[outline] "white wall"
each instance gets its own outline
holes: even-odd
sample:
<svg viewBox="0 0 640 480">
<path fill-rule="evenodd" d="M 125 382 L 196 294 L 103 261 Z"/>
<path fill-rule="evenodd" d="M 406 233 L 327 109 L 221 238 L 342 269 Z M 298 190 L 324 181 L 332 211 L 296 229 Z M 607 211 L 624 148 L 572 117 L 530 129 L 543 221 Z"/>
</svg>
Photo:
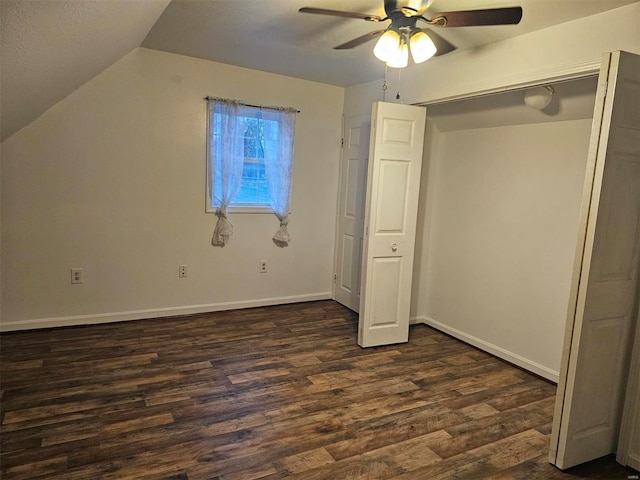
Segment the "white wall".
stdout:
<svg viewBox="0 0 640 480">
<path fill-rule="evenodd" d="M 140 48 L 137 49 L 2 143 L 2 330 L 190 313 L 224 308 L 331 297 L 339 150 L 344 89 L 336 87 Z M 272 214 L 231 214 L 235 235 L 225 248 L 210 246 L 216 215 L 205 213 L 206 95 L 234 98 L 253 104 L 291 106 L 302 110 L 296 120 L 294 183 L 289 229 L 293 240 L 288 248 L 277 248 L 270 240 L 279 223 Z M 70 267 L 84 267 L 85 280 L 83 285 L 70 285 Z M 178 264 L 188 264 L 188 279 L 178 279 Z M 269 260 L 269 273 L 258 273 L 258 261 Z"/>
<path fill-rule="evenodd" d="M 463 130 L 438 133 L 436 157 L 430 159 L 428 176 L 432 187 L 432 205 L 425 203 L 422 210 L 431 212 L 432 218 L 423 226 L 430 237 L 424 247 L 419 275 L 421 286 L 418 310 L 423 313 L 423 320 L 445 331 L 549 378 L 557 379 L 558 374 L 578 229 L 578 222 L 591 125 L 590 119 Z"/>
</svg>

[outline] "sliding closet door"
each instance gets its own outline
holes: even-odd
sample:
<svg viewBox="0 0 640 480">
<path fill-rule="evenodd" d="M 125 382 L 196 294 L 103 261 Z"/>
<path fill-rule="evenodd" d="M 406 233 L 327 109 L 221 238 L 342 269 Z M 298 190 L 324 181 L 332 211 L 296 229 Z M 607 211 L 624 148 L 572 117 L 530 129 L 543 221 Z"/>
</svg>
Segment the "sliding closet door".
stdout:
<svg viewBox="0 0 640 480">
<path fill-rule="evenodd" d="M 616 52 L 606 56 L 601 70 L 594 117 L 587 184 L 592 183 L 591 194 L 585 206 L 586 228 L 572 289 L 575 303 L 570 310 L 551 444 L 551 462 L 563 469 L 612 453 L 616 450 L 637 311 L 640 239 L 640 84 L 640 56 Z"/>
</svg>

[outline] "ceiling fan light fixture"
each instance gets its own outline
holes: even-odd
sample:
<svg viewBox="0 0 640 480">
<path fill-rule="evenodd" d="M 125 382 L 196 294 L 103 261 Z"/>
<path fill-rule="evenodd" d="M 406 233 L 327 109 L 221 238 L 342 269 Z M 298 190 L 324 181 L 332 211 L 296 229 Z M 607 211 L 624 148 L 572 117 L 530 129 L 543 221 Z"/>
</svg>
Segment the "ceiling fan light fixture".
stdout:
<svg viewBox="0 0 640 480">
<path fill-rule="evenodd" d="M 426 33 L 419 30 L 412 33 L 410 40 L 410 46 L 412 58 L 416 64 L 424 62 L 434 56 L 437 51 L 437 49 L 434 43 Z"/>
<path fill-rule="evenodd" d="M 400 34 L 396 31 L 390 28 L 380 37 L 375 46 L 373 52 L 378 59 L 384 62 L 388 62 L 395 55 L 400 43 Z"/>
<path fill-rule="evenodd" d="M 387 67 L 398 68 L 403 68 L 407 67 L 408 63 L 409 53 L 409 49 L 407 44 L 403 37 L 400 42 L 396 48 L 391 58 L 386 61 Z"/>
</svg>

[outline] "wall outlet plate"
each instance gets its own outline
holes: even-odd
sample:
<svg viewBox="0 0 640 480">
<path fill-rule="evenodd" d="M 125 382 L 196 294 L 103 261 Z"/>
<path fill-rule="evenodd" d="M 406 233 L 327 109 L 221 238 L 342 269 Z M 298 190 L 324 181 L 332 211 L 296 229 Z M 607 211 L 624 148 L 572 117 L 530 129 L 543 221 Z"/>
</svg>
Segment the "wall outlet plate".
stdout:
<svg viewBox="0 0 640 480">
<path fill-rule="evenodd" d="M 71 284 L 82 284 L 84 279 L 83 270 L 82 268 L 71 268 Z"/>
<path fill-rule="evenodd" d="M 179 278 L 186 278 L 187 276 L 187 265 L 179 265 L 179 275 L 178 273 Z"/>
</svg>

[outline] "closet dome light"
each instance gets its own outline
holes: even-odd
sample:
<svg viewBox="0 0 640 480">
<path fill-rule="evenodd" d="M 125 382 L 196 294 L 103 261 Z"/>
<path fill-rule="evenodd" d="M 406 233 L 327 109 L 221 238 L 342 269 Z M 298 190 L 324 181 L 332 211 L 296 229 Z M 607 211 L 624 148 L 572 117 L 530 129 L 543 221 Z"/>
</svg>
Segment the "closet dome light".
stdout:
<svg viewBox="0 0 640 480">
<path fill-rule="evenodd" d="M 553 86 L 547 85 L 545 86 L 541 86 L 528 89 L 525 93 L 524 98 L 524 103 L 529 107 L 538 110 L 542 110 L 548 106 L 551 103 L 554 92 Z"/>
</svg>

